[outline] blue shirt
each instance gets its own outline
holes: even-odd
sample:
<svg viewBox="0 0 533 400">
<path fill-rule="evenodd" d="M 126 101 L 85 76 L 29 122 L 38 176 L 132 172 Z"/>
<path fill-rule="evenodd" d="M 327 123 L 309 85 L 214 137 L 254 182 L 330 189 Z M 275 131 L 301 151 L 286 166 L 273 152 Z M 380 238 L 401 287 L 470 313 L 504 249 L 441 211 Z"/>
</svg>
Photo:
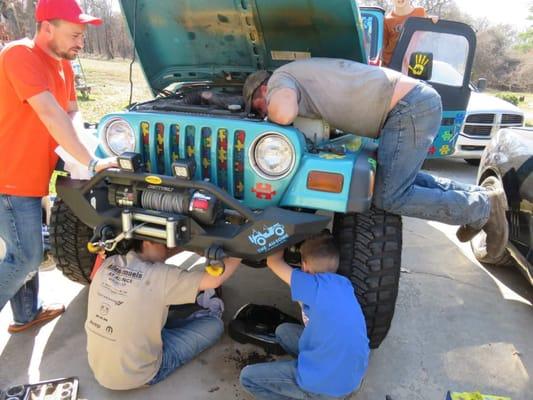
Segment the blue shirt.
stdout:
<svg viewBox="0 0 533 400">
<path fill-rule="evenodd" d="M 309 319 L 299 341 L 299 353 L 297 365 L 297 383 L 302 389 L 314 393 L 335 396 L 347 395 L 358 387 L 368 366 L 369 346 L 364 316 L 354 293 L 353 285 L 344 277 L 333 273 L 309 274 L 296 269 L 291 273 L 291 288 L 292 300 L 303 302 L 303 311 Z"/>
</svg>

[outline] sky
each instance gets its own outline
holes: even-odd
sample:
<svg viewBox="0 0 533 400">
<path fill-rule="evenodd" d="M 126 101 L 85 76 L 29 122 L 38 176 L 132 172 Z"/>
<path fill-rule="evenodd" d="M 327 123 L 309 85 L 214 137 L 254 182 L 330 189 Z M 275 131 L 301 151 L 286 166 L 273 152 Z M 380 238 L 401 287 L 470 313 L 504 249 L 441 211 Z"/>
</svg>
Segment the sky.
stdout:
<svg viewBox="0 0 533 400">
<path fill-rule="evenodd" d="M 491 23 L 495 24 L 502 23 L 512 25 L 518 32 L 526 29 L 533 24 L 533 21 L 526 20 L 529 14 L 529 5 L 533 6 L 533 0 L 454 0 L 462 11 L 473 16 L 482 17 L 486 17 Z M 118 0 L 112 0 L 113 8 L 119 10 Z M 364 0 L 361 0 L 360 3 L 364 4 Z"/>
<path fill-rule="evenodd" d="M 473 16 L 485 17 L 493 24 L 502 23 L 511 25 L 517 30 L 524 30 L 533 24 L 533 21 L 526 20 L 529 14 L 529 6 L 533 6 L 533 0 L 508 0 L 504 1 L 500 0 L 454 0 L 462 11 Z"/>
</svg>

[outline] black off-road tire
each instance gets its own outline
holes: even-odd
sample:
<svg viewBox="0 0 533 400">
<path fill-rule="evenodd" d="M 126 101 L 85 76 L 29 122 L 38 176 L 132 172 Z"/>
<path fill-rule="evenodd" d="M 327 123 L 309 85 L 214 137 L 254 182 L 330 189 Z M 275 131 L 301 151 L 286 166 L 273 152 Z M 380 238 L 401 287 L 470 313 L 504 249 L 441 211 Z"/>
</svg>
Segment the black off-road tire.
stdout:
<svg viewBox="0 0 533 400">
<path fill-rule="evenodd" d="M 49 231 L 50 235 L 51 253 L 56 263 L 56 267 L 68 278 L 73 281 L 83 284 L 90 284 L 90 276 L 96 256 L 88 251 L 87 245 L 93 234 L 93 230 L 76 217 L 65 203 L 61 200 L 57 199 L 54 204 L 51 215 Z"/>
<path fill-rule="evenodd" d="M 399 285 L 402 245 L 402 220 L 400 216 L 386 212 L 379 209 L 373 208 L 367 212 L 360 214 L 335 214 L 333 228 L 333 234 L 340 250 L 339 273 L 347 277 L 353 284 L 356 296 L 362 308 L 366 320 L 367 330 L 371 348 L 377 348 L 386 336 L 389 330 L 394 314 Z"/>
</svg>

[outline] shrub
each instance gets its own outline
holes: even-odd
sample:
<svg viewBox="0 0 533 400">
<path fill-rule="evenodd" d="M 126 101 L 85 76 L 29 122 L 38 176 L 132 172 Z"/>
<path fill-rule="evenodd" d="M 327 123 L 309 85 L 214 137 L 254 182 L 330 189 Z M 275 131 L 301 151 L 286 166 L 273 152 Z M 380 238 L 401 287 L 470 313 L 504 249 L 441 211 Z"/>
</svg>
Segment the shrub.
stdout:
<svg viewBox="0 0 533 400">
<path fill-rule="evenodd" d="M 505 93 L 499 93 L 495 95 L 497 97 L 512 104 L 516 106 L 520 103 L 520 101 L 519 97 L 513 94 Z"/>
</svg>

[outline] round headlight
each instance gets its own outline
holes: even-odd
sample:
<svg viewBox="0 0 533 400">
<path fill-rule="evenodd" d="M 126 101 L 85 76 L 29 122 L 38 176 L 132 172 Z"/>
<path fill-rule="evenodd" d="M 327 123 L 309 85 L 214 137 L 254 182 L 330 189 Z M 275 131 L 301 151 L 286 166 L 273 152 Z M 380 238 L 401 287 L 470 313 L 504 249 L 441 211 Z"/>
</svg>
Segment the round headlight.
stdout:
<svg viewBox="0 0 533 400">
<path fill-rule="evenodd" d="M 134 152 L 136 144 L 135 133 L 129 124 L 124 119 L 113 119 L 107 123 L 104 129 L 104 142 L 107 149 L 115 155 L 119 155 L 125 152 Z"/>
<path fill-rule="evenodd" d="M 295 154 L 294 147 L 285 137 L 278 134 L 267 134 L 257 139 L 255 145 L 251 147 L 251 159 L 253 168 L 258 174 L 267 179 L 279 179 L 289 174 L 294 166 L 295 160 Z"/>
</svg>

